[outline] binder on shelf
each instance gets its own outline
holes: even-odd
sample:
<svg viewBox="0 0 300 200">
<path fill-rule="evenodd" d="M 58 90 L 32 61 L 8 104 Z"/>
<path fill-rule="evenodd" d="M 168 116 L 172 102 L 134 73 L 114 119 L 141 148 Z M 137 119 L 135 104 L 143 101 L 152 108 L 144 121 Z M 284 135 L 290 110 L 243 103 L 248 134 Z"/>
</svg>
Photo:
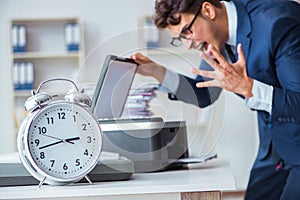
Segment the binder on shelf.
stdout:
<svg viewBox="0 0 300 200">
<path fill-rule="evenodd" d="M 17 52 L 18 50 L 18 27 L 17 25 L 13 25 L 12 28 L 12 40 L 13 52 Z"/>
<path fill-rule="evenodd" d="M 15 62 L 13 67 L 14 69 L 14 86 L 15 90 L 32 90 L 34 87 L 34 66 L 32 62 Z"/>
<path fill-rule="evenodd" d="M 12 26 L 12 40 L 13 52 L 17 53 L 18 52 L 26 52 L 27 42 L 27 29 L 25 25 L 18 25 L 16 24 Z"/>
<path fill-rule="evenodd" d="M 148 48 L 157 48 L 159 45 L 159 32 L 155 25 L 154 24 L 152 20 L 152 19 L 147 17 L 145 20 L 144 25 L 145 32 L 144 39 Z"/>
<path fill-rule="evenodd" d="M 34 70 L 33 63 L 31 62 L 26 62 L 27 66 L 26 64 L 26 72 L 25 85 L 25 89 L 28 90 L 32 90 L 34 87 Z"/>
<path fill-rule="evenodd" d="M 25 89 L 26 71 L 26 66 L 25 62 L 20 62 L 19 65 L 18 70 L 19 68 L 19 77 L 20 79 L 19 78 L 20 89 L 23 90 Z"/>
<path fill-rule="evenodd" d="M 20 90 L 21 87 L 19 82 L 20 78 L 19 71 L 19 63 L 15 62 L 13 66 L 14 69 L 12 70 L 14 71 L 13 75 L 14 85 L 15 90 Z"/>
<path fill-rule="evenodd" d="M 26 40 L 26 26 L 24 25 L 20 25 L 19 28 L 19 51 L 21 52 L 25 52 L 26 50 L 27 41 Z"/>
<path fill-rule="evenodd" d="M 65 40 L 67 51 L 79 51 L 80 45 L 80 32 L 79 25 L 76 23 L 67 23 L 64 28 Z"/>
<path fill-rule="evenodd" d="M 80 31 L 79 26 L 76 22 L 74 25 L 73 23 L 73 34 L 74 40 L 73 44 L 76 45 L 77 49 L 78 50 L 79 50 L 80 38 Z"/>
</svg>

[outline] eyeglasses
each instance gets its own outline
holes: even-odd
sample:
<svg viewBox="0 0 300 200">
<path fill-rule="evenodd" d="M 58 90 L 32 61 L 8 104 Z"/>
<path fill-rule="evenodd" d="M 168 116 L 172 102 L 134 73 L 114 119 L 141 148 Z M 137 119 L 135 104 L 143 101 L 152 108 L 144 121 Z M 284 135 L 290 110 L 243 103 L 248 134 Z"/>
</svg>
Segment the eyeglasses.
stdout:
<svg viewBox="0 0 300 200">
<path fill-rule="evenodd" d="M 183 43 L 182 44 L 182 39 L 188 40 L 192 37 L 193 33 L 191 29 L 201 10 L 201 7 L 199 7 L 199 8 L 193 19 L 189 25 L 188 26 L 188 27 L 182 29 L 178 37 L 173 37 L 170 42 L 171 45 L 175 47 L 180 47 Z"/>
</svg>

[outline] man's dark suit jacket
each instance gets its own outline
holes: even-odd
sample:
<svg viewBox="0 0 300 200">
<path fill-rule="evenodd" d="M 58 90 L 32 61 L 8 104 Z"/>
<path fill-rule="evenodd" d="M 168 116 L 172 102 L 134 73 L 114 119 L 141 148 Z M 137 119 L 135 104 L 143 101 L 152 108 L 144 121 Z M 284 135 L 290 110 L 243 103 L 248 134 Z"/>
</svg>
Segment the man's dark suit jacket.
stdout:
<svg viewBox="0 0 300 200">
<path fill-rule="evenodd" d="M 300 4 L 291 1 L 283 0 L 271 0 L 265 1 L 259 0 L 243 1 L 233 0 L 237 10 L 238 23 L 237 28 L 237 44 L 241 43 L 247 62 L 247 72 L 250 77 L 254 79 L 272 86 L 274 88 L 271 114 L 265 111 L 257 110 L 260 140 L 259 150 L 257 159 L 263 160 L 271 150 L 271 143 L 281 158 L 291 165 L 300 164 Z M 217 88 L 205 88 L 200 89 L 195 87 L 196 82 L 202 81 L 206 78 L 198 77 L 194 80 L 180 75 L 180 84 L 176 94 L 177 99 L 203 107 L 210 105 L 217 99 L 221 90 Z"/>
</svg>

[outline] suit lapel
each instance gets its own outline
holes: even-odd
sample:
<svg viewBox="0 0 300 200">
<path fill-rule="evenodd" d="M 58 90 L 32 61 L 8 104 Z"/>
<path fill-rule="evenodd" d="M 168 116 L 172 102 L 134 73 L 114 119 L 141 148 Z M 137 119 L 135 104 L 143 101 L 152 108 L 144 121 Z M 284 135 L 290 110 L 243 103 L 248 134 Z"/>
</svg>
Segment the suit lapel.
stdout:
<svg viewBox="0 0 300 200">
<path fill-rule="evenodd" d="M 250 19 L 247 11 L 245 7 L 240 1 L 234 0 L 233 1 L 236 7 L 237 13 L 238 22 L 237 27 L 237 44 L 241 42 L 242 46 L 246 59 L 248 58 L 249 49 L 251 44 L 251 39 L 249 38 L 249 34 L 250 34 L 252 29 Z"/>
</svg>

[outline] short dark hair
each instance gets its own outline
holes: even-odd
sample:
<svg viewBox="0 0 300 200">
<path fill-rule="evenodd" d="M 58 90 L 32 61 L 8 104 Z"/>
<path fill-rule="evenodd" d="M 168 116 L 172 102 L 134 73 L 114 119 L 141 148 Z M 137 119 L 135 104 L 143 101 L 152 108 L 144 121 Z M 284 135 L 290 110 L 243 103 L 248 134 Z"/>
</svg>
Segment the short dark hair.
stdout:
<svg viewBox="0 0 300 200">
<path fill-rule="evenodd" d="M 196 13 L 201 6 L 202 6 L 203 2 L 210 2 L 210 3 L 218 8 L 221 8 L 221 4 L 219 0 L 156 0 L 155 3 L 155 13 L 153 17 L 154 22 L 157 27 L 162 29 L 167 27 L 169 25 L 175 25 L 179 24 L 181 20 L 181 16 L 176 16 L 175 14 L 181 13 L 185 13 L 196 14 Z"/>
</svg>

